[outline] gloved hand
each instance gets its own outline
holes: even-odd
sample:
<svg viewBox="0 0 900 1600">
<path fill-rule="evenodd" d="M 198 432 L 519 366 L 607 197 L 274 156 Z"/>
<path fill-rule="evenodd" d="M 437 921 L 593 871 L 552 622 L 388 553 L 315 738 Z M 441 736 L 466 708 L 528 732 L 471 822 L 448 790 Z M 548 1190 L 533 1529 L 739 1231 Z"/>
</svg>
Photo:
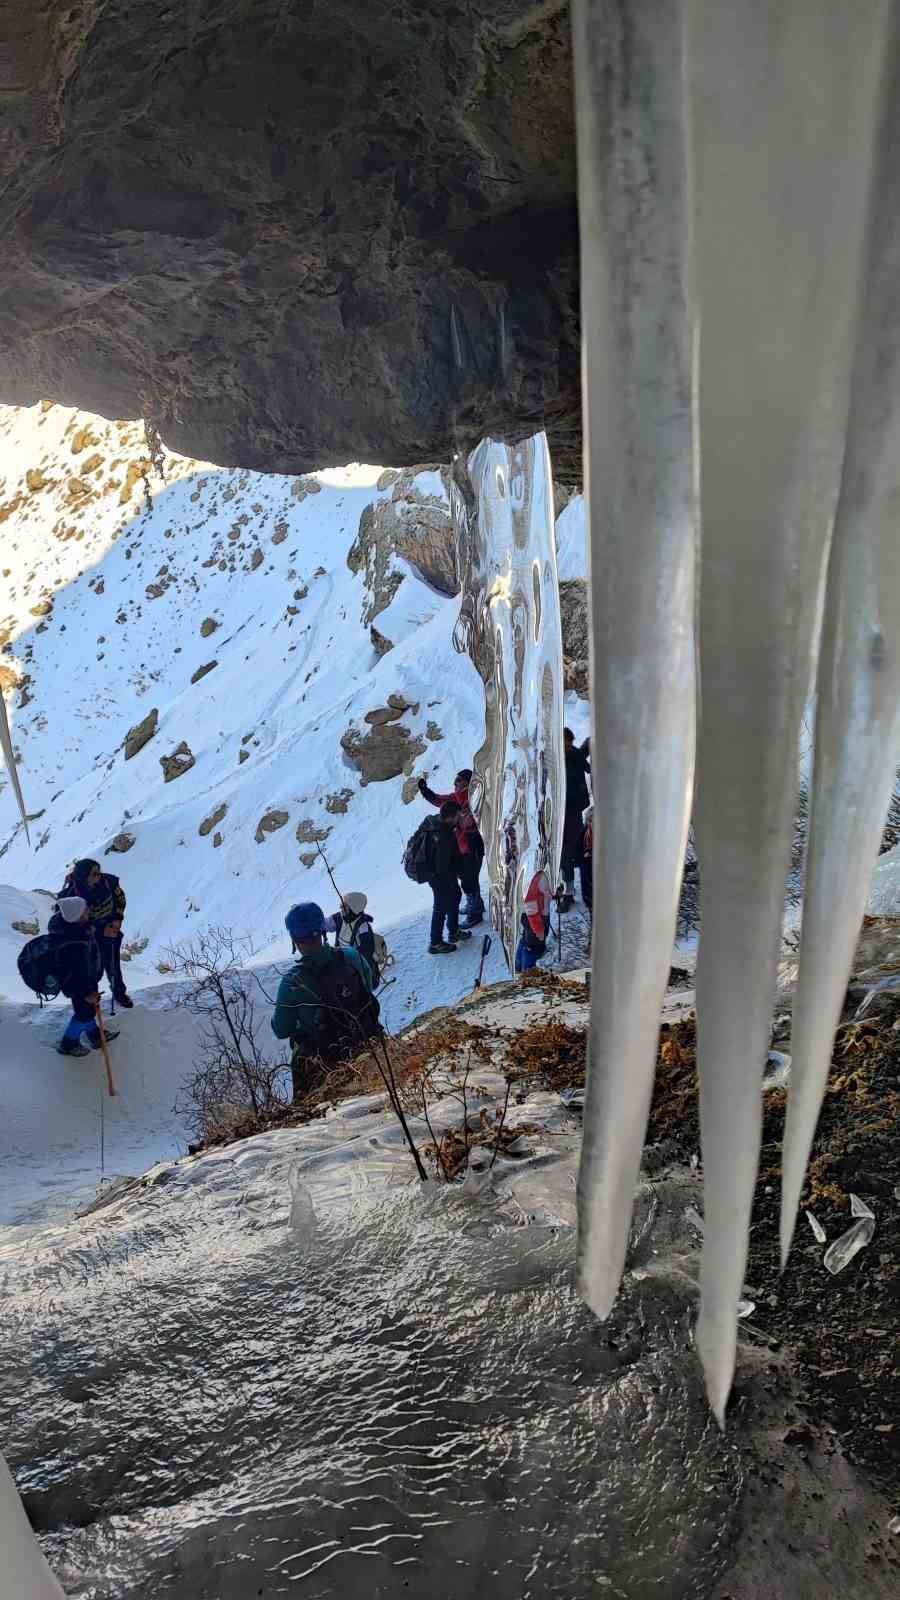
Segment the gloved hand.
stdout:
<svg viewBox="0 0 900 1600">
<path fill-rule="evenodd" d="M 417 781 L 417 787 L 420 793 L 424 795 L 428 786 L 424 778 L 420 777 Z"/>
</svg>

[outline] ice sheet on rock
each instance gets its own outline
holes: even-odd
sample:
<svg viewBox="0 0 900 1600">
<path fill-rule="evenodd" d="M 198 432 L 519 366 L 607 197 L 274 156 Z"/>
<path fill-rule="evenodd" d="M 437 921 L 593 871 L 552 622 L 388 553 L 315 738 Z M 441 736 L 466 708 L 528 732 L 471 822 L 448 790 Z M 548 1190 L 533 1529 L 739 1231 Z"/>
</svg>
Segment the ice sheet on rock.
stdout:
<svg viewBox="0 0 900 1600">
<path fill-rule="evenodd" d="M 656 1060 L 660 1011 L 668 983 L 693 779 L 695 720 L 694 584 L 697 526 L 691 407 L 691 314 L 687 272 L 688 214 L 680 7 L 639 0 L 628 7 L 578 0 L 572 8 L 578 157 L 586 483 L 588 488 L 591 587 L 592 777 L 597 817 L 593 854 L 595 938 L 591 984 L 592 1015 L 579 1188 L 579 1285 L 598 1315 L 608 1315 L 620 1281 Z"/>
<path fill-rule="evenodd" d="M 524 900 L 535 875 L 545 873 L 551 893 L 558 877 L 564 801 L 562 647 L 550 460 L 544 433 L 511 447 L 485 438 L 464 463 L 456 460 L 451 501 L 458 536 L 462 593 L 454 641 L 460 653 L 468 653 L 485 686 L 485 739 L 475 758 L 472 801 L 485 842 L 492 925 L 499 930 L 509 964 L 512 968 Z"/>
<path fill-rule="evenodd" d="M 784 1135 L 781 1235 L 782 1262 L 788 1252 L 867 895 L 895 777 L 900 737 L 900 544 L 897 509 L 900 502 L 900 97 L 896 94 L 900 57 L 900 16 L 896 7 L 872 7 L 866 29 L 855 11 L 844 22 L 860 42 L 876 48 L 883 73 L 866 91 L 880 110 L 875 137 L 860 326 L 857 340 L 842 479 L 828 574 L 819 668 L 813 773 L 798 984 L 792 1023 L 793 1068 Z M 862 147 L 856 180 L 861 195 L 867 191 L 870 169 Z"/>
<path fill-rule="evenodd" d="M 702 871 L 703 921 L 697 972 L 698 1052 L 707 1219 L 697 1340 L 714 1411 L 722 1419 L 732 1378 L 736 1335 L 735 1314 L 743 1279 L 761 1128 L 760 1068 L 768 1044 L 785 887 L 793 830 L 799 732 L 810 689 L 830 530 L 839 492 L 886 3 L 845 10 L 828 2 L 786 7 L 777 0 L 688 0 L 688 69 L 691 99 L 692 255 L 700 328 L 696 382 L 701 470 L 702 569 L 699 609 L 700 705 L 695 826 Z"/>
</svg>

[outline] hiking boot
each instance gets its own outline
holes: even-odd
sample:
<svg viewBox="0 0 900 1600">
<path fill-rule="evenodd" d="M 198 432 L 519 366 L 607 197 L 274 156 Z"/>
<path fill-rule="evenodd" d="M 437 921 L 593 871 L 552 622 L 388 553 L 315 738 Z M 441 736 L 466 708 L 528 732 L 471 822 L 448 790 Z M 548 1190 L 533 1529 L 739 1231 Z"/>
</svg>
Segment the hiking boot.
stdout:
<svg viewBox="0 0 900 1600">
<path fill-rule="evenodd" d="M 441 942 L 435 943 L 431 943 L 428 948 L 428 953 L 434 955 L 439 955 L 456 952 L 457 947 L 456 943 Z"/>
<path fill-rule="evenodd" d="M 98 1029 L 87 1030 L 85 1035 L 93 1049 L 98 1050 L 102 1048 L 102 1040 Z M 119 1037 L 120 1030 L 106 1026 L 104 1030 L 106 1041 L 109 1042 Z"/>
<path fill-rule="evenodd" d="M 483 922 L 484 918 L 484 911 L 470 913 L 464 913 L 464 919 L 460 925 L 463 929 L 475 927 Z"/>
<path fill-rule="evenodd" d="M 470 939 L 472 935 L 468 928 L 464 926 L 461 926 L 452 933 L 451 938 L 456 941 Z"/>
<path fill-rule="evenodd" d="M 120 992 L 115 992 L 113 997 L 116 1005 L 124 1009 L 132 1009 L 134 1006 L 134 1000 L 124 990 Z"/>
<path fill-rule="evenodd" d="M 79 1040 L 68 1041 L 64 1039 L 60 1042 L 56 1048 L 58 1053 L 64 1056 L 81 1057 L 86 1057 L 90 1055 L 90 1050 Z"/>
</svg>

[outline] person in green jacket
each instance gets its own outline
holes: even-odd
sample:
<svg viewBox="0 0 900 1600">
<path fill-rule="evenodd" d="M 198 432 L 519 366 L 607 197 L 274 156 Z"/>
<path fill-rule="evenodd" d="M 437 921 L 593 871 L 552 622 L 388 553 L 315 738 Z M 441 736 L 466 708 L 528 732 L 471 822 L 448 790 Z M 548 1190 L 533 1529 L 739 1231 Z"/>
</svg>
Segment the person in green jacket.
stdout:
<svg viewBox="0 0 900 1600">
<path fill-rule="evenodd" d="M 379 1030 L 379 1004 L 372 991 L 372 976 L 365 958 L 353 947 L 334 948 L 327 943 L 327 925 L 321 907 L 311 902 L 293 906 L 284 920 L 299 960 L 281 980 L 271 1024 L 276 1037 L 292 1043 L 291 1066 L 294 1102 L 303 1099 L 326 1078 L 328 1065 L 351 1057 Z"/>
</svg>

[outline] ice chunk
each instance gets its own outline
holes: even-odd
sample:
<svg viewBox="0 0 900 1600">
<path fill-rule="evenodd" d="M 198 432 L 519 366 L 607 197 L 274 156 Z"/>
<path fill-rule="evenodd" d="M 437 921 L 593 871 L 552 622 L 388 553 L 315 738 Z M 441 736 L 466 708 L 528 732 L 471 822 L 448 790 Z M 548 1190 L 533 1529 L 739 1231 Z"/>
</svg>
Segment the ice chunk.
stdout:
<svg viewBox="0 0 900 1600">
<path fill-rule="evenodd" d="M 869 1244 L 874 1234 L 875 1224 L 871 1217 L 861 1217 L 847 1230 L 835 1240 L 826 1252 L 823 1261 L 826 1270 L 835 1275 L 841 1272 L 862 1248 Z"/>
<path fill-rule="evenodd" d="M 857 1218 L 869 1218 L 875 1221 L 875 1215 L 868 1205 L 855 1194 L 851 1192 L 850 1196 L 851 1208 L 851 1215 Z"/>
<path fill-rule="evenodd" d="M 827 1238 L 826 1231 L 812 1212 L 807 1209 L 805 1213 L 807 1220 L 815 1238 L 818 1243 L 825 1243 Z"/>
</svg>

